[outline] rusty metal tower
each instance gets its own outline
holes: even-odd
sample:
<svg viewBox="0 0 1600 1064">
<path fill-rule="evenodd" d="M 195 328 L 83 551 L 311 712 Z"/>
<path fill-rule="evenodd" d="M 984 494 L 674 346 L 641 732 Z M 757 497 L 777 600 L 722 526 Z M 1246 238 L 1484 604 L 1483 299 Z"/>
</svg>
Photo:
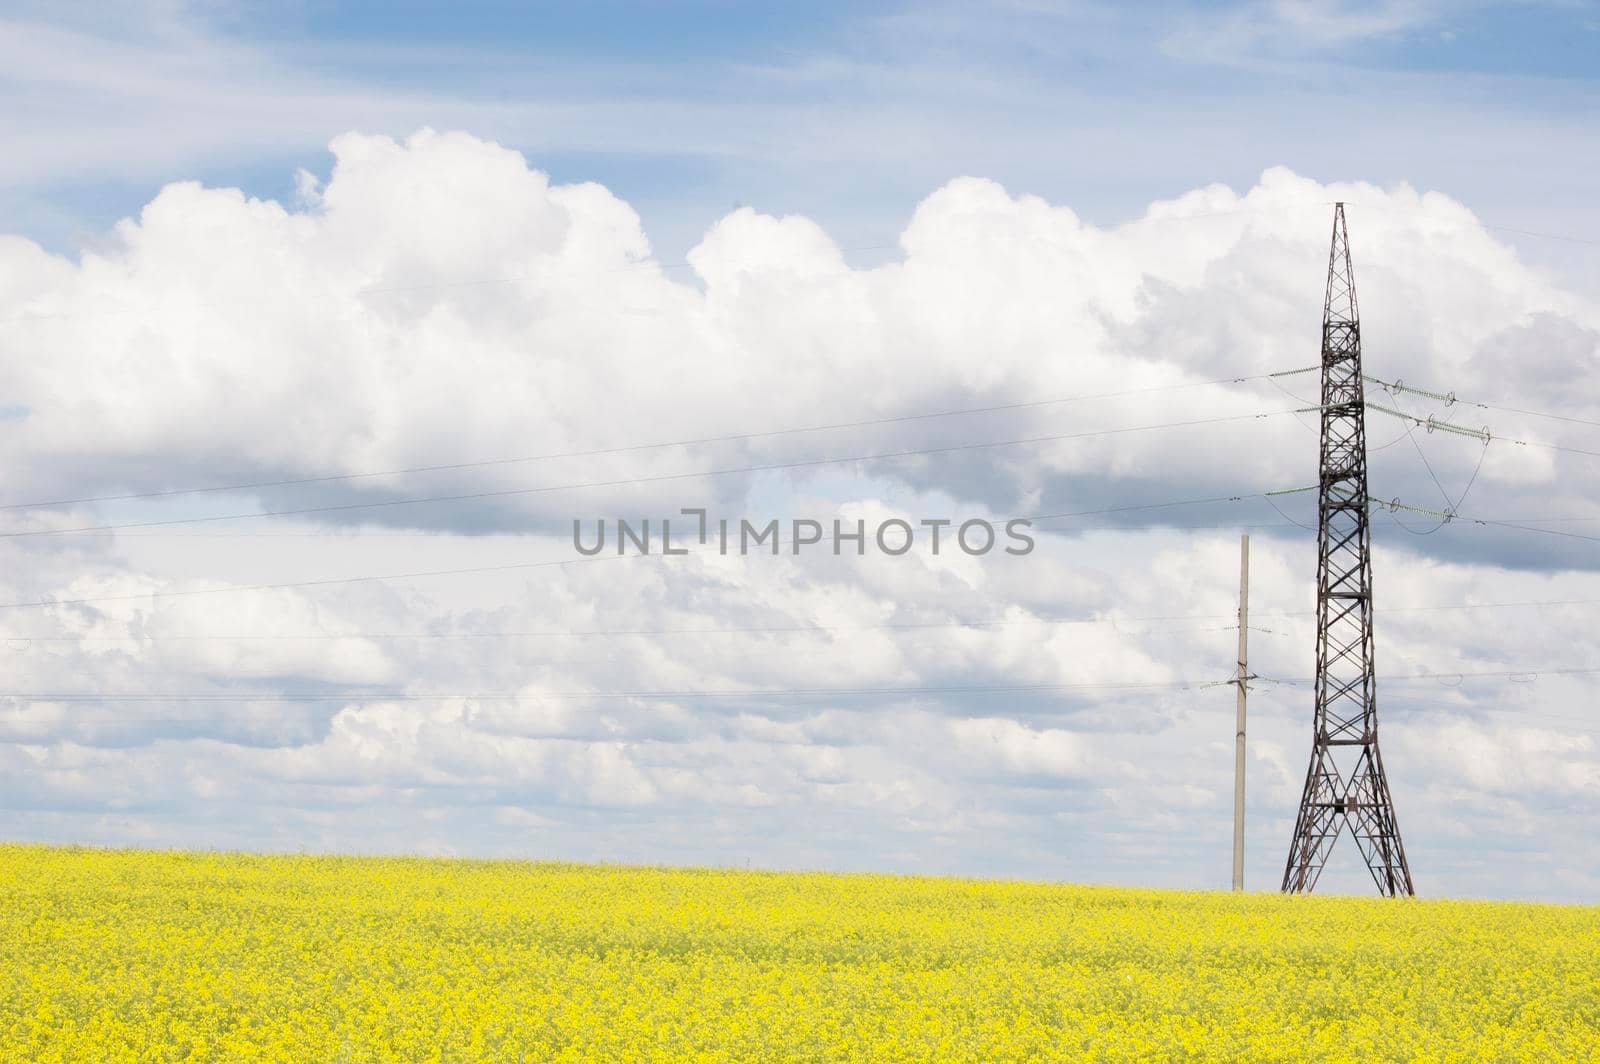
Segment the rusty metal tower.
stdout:
<svg viewBox="0 0 1600 1064">
<path fill-rule="evenodd" d="M 1378 746 L 1372 622 L 1372 589 L 1366 445 L 1359 317 L 1342 202 L 1335 209 L 1322 330 L 1316 680 L 1312 755 L 1282 884 L 1284 893 L 1312 892 L 1341 830 L 1348 825 L 1379 890 L 1385 897 L 1415 894 Z"/>
</svg>

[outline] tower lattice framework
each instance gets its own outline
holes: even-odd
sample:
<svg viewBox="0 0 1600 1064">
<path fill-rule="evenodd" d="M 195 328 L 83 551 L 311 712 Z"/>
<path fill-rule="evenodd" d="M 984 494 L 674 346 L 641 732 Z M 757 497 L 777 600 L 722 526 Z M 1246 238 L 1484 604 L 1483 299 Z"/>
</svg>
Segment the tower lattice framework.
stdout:
<svg viewBox="0 0 1600 1064">
<path fill-rule="evenodd" d="M 1312 892 L 1342 828 L 1349 826 L 1379 891 L 1388 897 L 1415 894 L 1379 749 L 1377 731 L 1366 439 L 1359 316 L 1342 202 L 1334 216 L 1322 331 L 1316 679 L 1313 748 L 1282 885 L 1283 892 Z"/>
</svg>

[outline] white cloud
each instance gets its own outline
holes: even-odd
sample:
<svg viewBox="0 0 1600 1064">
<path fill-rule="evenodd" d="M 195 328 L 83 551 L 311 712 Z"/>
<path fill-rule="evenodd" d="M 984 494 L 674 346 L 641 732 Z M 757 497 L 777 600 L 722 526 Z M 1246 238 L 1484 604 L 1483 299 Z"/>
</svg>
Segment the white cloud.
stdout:
<svg viewBox="0 0 1600 1064">
<path fill-rule="evenodd" d="M 1261 385 L 1176 389 L 967 417 L 347 481 L 6 514 L 9 528 L 61 527 L 557 485 L 1242 415 L 1242 421 L 750 476 L 689 479 L 116 535 L 11 537 L 0 544 L 0 602 L 136 597 L 0 613 L 13 694 L 57 696 L 0 703 L 6 833 L 31 837 L 376 848 L 944 869 L 1179 883 L 1225 871 L 1232 722 L 1231 671 L 1236 529 L 1114 531 L 1120 521 L 1266 525 L 1254 546 L 1258 673 L 1292 679 L 1310 670 L 1311 545 L 1260 503 L 1086 516 L 1099 531 L 1040 538 L 1032 556 L 660 558 L 515 569 L 444 578 L 243 590 L 253 585 L 567 560 L 570 517 L 663 516 L 702 503 L 733 517 L 920 518 L 1076 511 L 1303 485 L 1314 477 L 1315 437 L 1293 417 L 1247 418 L 1299 402 Z M 1525 265 L 1447 196 L 1366 185 L 1325 186 L 1277 168 L 1244 194 L 1214 186 L 1159 204 L 1127 227 L 1094 228 L 1069 209 L 974 178 L 952 181 L 918 205 L 889 264 L 859 269 L 816 222 L 738 209 L 715 225 L 679 272 L 657 263 L 634 209 L 599 185 L 556 185 L 512 151 L 462 134 L 421 133 L 402 142 L 350 133 L 334 142 L 335 169 L 291 206 L 191 184 L 171 185 L 99 248 L 71 261 L 14 238 L 0 245 L 0 391 L 27 414 L 0 421 L 11 501 L 354 473 L 869 419 L 1260 374 L 1313 362 L 1330 199 L 1348 200 L 1371 372 L 1514 405 L 1600 414 L 1560 373 L 1595 359 L 1600 307 Z M 1411 849 L 1469 890 L 1492 889 L 1450 859 L 1453 817 L 1476 802 L 1516 833 L 1532 822 L 1583 835 L 1598 761 L 1581 728 L 1589 681 L 1543 677 L 1532 699 L 1478 679 L 1441 694 L 1454 714 L 1440 730 L 1416 683 L 1383 688 L 1390 764 Z M 1589 660 L 1592 605 L 1517 613 L 1403 612 L 1411 604 L 1600 598 L 1592 553 L 1459 522 L 1425 538 L 1379 524 L 1380 665 L 1388 674 L 1566 667 Z M 1261 683 L 1253 707 L 1252 872 L 1270 870 L 1302 767 L 1308 694 Z M 1493 446 L 1463 511 L 1520 516 L 1585 516 L 1595 471 L 1578 457 Z M 1375 493 L 1433 505 L 1434 485 L 1403 434 L 1373 421 Z M 1459 491 L 1479 456 L 1465 441 L 1421 434 L 1435 474 Z M 1578 441 L 1576 427 L 1476 413 L 1529 440 Z M 234 700 L 84 703 L 104 693 Z"/>
<path fill-rule="evenodd" d="M 1237 61 L 1269 55 L 1288 57 L 1322 56 L 1357 43 L 1390 43 L 1439 25 L 1452 8 L 1429 0 L 1390 0 L 1374 3 L 1318 3 L 1307 0 L 1265 0 L 1214 13 L 1190 16 L 1184 29 L 1171 37 L 1168 48 L 1215 61 Z M 1453 8 L 1457 14 L 1468 5 L 1457 5 Z"/>
<path fill-rule="evenodd" d="M 1060 729 L 1033 729 L 1010 719 L 974 718 L 952 723 L 950 729 L 962 755 L 980 764 L 991 763 L 1004 772 L 1027 778 L 1048 778 L 1071 779 L 1086 775 L 1096 763 L 1083 736 Z"/>
<path fill-rule="evenodd" d="M 463 135 L 420 133 L 404 143 L 347 134 L 332 145 L 337 162 L 316 206 L 300 211 L 189 183 L 169 186 L 107 246 L 74 264 L 19 242 L 7 246 L 0 269 L 9 286 L 0 383 L 27 416 L 0 421 L 0 435 L 25 456 L 12 481 L 21 495 L 161 489 L 206 480 L 271 480 L 544 453 L 1169 384 L 1306 365 L 1329 198 L 1350 198 L 1373 372 L 1474 395 L 1550 397 L 1547 370 L 1526 380 L 1502 371 L 1560 331 L 1571 358 L 1596 360 L 1597 308 L 1528 269 L 1447 197 L 1363 186 L 1325 187 L 1276 169 L 1244 197 L 1214 189 L 1153 208 L 1150 218 L 1113 231 L 1085 226 L 1071 211 L 970 178 L 949 183 L 920 206 L 901 239 L 904 260 L 870 270 L 851 269 L 814 223 L 735 211 L 691 255 L 694 277 L 675 276 L 653 263 L 637 215 L 598 185 L 553 186 L 516 154 Z M 1089 473 L 1116 477 L 1120 493 L 1182 481 L 1200 495 L 1304 483 L 1295 421 L 1281 413 L 1269 421 L 1095 437 L 873 464 L 872 473 L 1008 506 L 1030 494 L 1072 508 Z M 892 439 L 912 446 L 1092 431 L 1295 407 L 1296 401 L 1257 384 L 1250 390 L 1164 392 L 983 418 L 904 424 Z M 783 437 L 696 451 L 671 449 L 459 471 L 444 492 L 515 489 L 804 458 L 885 450 L 885 432 Z M 1591 470 L 1546 452 L 1493 449 L 1479 480 L 1514 492 L 1538 480 L 1540 506 L 1580 505 Z M 345 516 L 461 528 L 573 511 L 570 491 L 510 496 L 474 507 L 402 506 Z M 372 479 L 260 494 L 275 508 L 441 493 L 440 478 Z M 741 490 L 729 477 L 583 495 L 587 509 L 707 491 L 724 500 Z M 1463 486 L 1477 455 L 1434 447 L 1443 474 Z M 1409 496 L 1431 505 L 1433 489 L 1412 462 L 1399 464 Z M 1549 423 L 1516 427 L 1538 441 L 1554 438 Z"/>
</svg>

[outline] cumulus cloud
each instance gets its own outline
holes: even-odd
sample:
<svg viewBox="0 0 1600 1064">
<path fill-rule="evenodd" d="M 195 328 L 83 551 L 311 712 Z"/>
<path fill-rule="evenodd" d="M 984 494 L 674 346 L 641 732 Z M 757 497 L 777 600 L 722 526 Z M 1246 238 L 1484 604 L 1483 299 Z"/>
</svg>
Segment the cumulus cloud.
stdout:
<svg viewBox="0 0 1600 1064">
<path fill-rule="evenodd" d="M 913 868 L 1187 883 L 1225 874 L 1232 731 L 1230 688 L 1238 526 L 1255 529 L 1258 696 L 1252 764 L 1252 861 L 1268 877 L 1303 772 L 1314 552 L 1302 529 L 1307 496 L 1131 511 L 1121 507 L 1304 486 L 1315 477 L 1314 376 L 1216 384 L 1314 363 L 1330 200 L 1348 201 L 1370 372 L 1515 407 L 1597 415 L 1560 377 L 1599 358 L 1600 308 L 1523 263 L 1447 195 L 1365 185 L 1326 186 L 1277 168 L 1244 194 L 1216 185 L 1152 205 L 1141 219 L 1110 230 L 977 177 L 953 180 L 918 204 L 891 262 L 865 269 L 814 221 L 738 209 L 716 223 L 682 264 L 657 261 L 635 210 L 598 184 L 558 185 L 516 153 L 468 135 L 421 132 L 403 141 L 349 133 L 334 141 L 331 173 L 301 179 L 294 205 L 180 182 L 75 259 L 8 237 L 0 246 L 0 436 L 9 451 L 4 501 L 57 503 L 5 510 L 0 645 L 13 677 L 0 711 L 8 833 L 36 837 L 381 848 Z M 1576 674 L 1519 685 L 1473 675 L 1582 666 L 1600 581 L 1590 543 L 1456 521 L 1426 537 L 1379 524 L 1380 668 L 1401 680 L 1383 689 L 1395 789 L 1413 860 L 1467 891 L 1497 889 L 1450 850 L 1464 791 L 1508 826 L 1544 815 L 1574 831 L 1594 799 L 1597 758 L 1577 716 L 1589 685 Z M 581 559 L 566 538 L 571 519 L 675 517 L 684 505 L 731 517 L 868 521 L 1095 513 L 1040 521 L 1033 555 L 831 553 Z M 1373 416 L 1374 493 L 1434 507 L 1473 485 L 1461 511 L 1517 519 L 1587 517 L 1595 470 L 1583 455 L 1404 431 Z M 1579 445 L 1583 426 L 1474 409 L 1502 437 Z M 288 519 L 148 525 L 265 509 L 301 511 Z M 1573 605 L 1480 614 L 1454 606 L 1554 600 Z M 258 486 L 180 495 L 76 501 L 232 484 Z M 98 524 L 145 525 L 109 533 L 36 534 Z M 1006 409 L 946 419 L 919 415 L 974 406 Z M 896 459 L 827 460 L 912 450 Z"/>
<path fill-rule="evenodd" d="M 404 142 L 349 134 L 334 141 L 335 167 L 313 204 L 296 209 L 194 184 L 173 185 L 76 263 L 13 239 L 0 257 L 8 303 L 2 383 L 19 415 L 0 421 L 0 435 L 22 458 L 10 477 L 14 497 L 89 496 L 232 482 L 278 481 L 542 455 L 1140 389 L 1156 390 L 1091 404 L 1053 404 L 987 416 L 896 423 L 888 430 L 797 434 L 448 470 L 448 475 L 377 476 L 255 491 L 256 502 L 274 509 L 390 505 L 327 511 L 331 519 L 470 531 L 565 519 L 576 510 L 624 512 L 687 497 L 729 503 L 749 489 L 749 476 L 679 478 L 677 474 L 1034 437 L 1076 437 L 871 462 L 873 476 L 1007 509 L 1029 501 L 1048 511 L 1164 496 L 1180 483 L 1198 496 L 1298 486 L 1308 481 L 1296 417 L 1307 378 L 1229 388 L 1161 390 L 1168 386 L 1296 368 L 1313 361 L 1328 200 L 1351 199 L 1372 373 L 1476 396 L 1550 401 L 1553 367 L 1596 360 L 1596 308 L 1528 269 L 1446 196 L 1355 186 L 1327 188 L 1277 169 L 1244 196 L 1216 187 L 1153 206 L 1145 219 L 1111 231 L 1084 225 L 1071 211 L 976 178 L 953 181 L 921 204 L 900 239 L 901 261 L 857 270 L 813 222 L 739 210 L 714 226 L 680 271 L 652 259 L 636 213 L 600 186 L 552 184 L 515 153 L 463 135 L 422 133 Z M 1594 472 L 1587 460 L 1529 447 L 1491 447 L 1484 460 L 1458 440 L 1430 457 L 1453 494 L 1478 470 L 1474 498 L 1565 513 L 1582 507 Z M 1377 455 L 1379 490 L 1428 507 L 1442 501 L 1403 440 L 1395 463 Z M 1493 428 L 1553 443 L 1560 425 L 1505 417 Z M 470 504 L 393 504 L 471 492 L 498 493 Z M 1212 416 L 1237 421 L 1122 432 Z M 1425 416 L 1433 405 L 1398 396 L 1391 404 Z M 1402 433 L 1403 423 L 1381 422 L 1373 435 Z"/>
</svg>

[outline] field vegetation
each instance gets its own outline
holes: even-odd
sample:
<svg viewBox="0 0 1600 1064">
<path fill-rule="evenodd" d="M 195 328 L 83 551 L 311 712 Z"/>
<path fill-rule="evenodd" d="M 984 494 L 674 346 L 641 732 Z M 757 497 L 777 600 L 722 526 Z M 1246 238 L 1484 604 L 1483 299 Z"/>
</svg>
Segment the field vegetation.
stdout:
<svg viewBox="0 0 1600 1064">
<path fill-rule="evenodd" d="M 0 846 L 0 1055 L 26 1061 L 1045 1061 L 1086 1060 L 1552 1061 L 1600 1059 L 1600 908 L 1191 893 L 945 879 L 440 860 L 176 853 Z"/>
</svg>

